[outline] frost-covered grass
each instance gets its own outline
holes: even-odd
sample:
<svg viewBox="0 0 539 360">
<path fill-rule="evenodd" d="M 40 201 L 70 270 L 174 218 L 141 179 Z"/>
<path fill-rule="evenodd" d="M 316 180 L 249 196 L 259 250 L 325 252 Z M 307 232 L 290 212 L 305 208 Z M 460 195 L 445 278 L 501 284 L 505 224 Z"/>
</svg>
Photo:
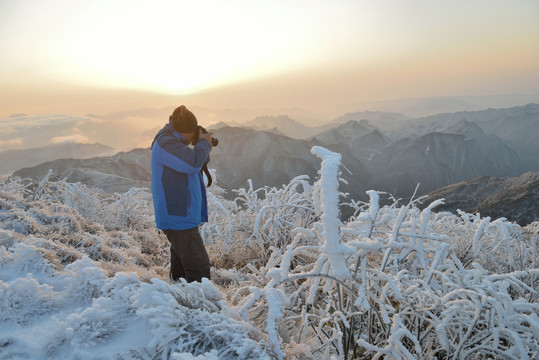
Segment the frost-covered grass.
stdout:
<svg viewBox="0 0 539 360">
<path fill-rule="evenodd" d="M 13 179 L 2 184 L 0 191 L 0 359 L 227 359 L 272 358 L 264 343 L 264 334 L 235 315 L 222 298 L 220 291 L 209 281 L 199 284 L 173 283 L 167 282 L 168 245 L 165 237 L 154 229 L 150 194 L 144 189 L 134 189 L 122 195 L 107 195 L 78 184 L 45 181 L 35 184 L 27 180 Z"/>
<path fill-rule="evenodd" d="M 503 219 L 492 219 L 466 213 L 454 214 L 434 212 L 440 200 L 424 208 L 420 198 L 404 204 L 380 205 L 381 192 L 369 191 L 369 203 L 354 202 L 338 192 L 340 156 L 317 146 L 312 152 L 322 160 L 319 179 L 313 183 L 304 175 L 279 188 L 237 189 L 235 201 L 226 200 L 220 187 L 213 185 L 208 193 L 210 221 L 201 228 L 212 259 L 212 282 L 172 284 L 168 282 L 168 242 L 154 227 L 150 192 L 134 188 L 125 194 L 109 195 L 79 184 L 13 178 L 0 183 L 0 359 L 274 359 L 363 359 L 533 359 L 539 357 L 539 313 L 538 223 L 524 229 Z M 356 212 L 349 220 L 340 221 L 339 207 L 351 206 Z"/>
</svg>

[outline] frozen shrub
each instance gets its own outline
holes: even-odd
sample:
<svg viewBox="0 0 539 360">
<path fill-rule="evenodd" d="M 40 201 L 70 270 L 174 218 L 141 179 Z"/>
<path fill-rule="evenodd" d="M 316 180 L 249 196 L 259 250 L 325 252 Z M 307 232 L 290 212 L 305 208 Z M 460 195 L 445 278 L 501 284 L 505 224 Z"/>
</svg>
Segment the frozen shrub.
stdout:
<svg viewBox="0 0 539 360">
<path fill-rule="evenodd" d="M 100 269 L 87 257 L 83 257 L 83 258 L 72 263 L 65 267 L 65 277 L 63 293 L 70 299 L 82 303 L 87 303 L 100 296 L 105 282 L 106 277 L 101 269 Z"/>
<path fill-rule="evenodd" d="M 24 276 L 29 273 L 33 274 L 35 277 L 44 275 L 45 276 L 52 273 L 55 267 L 45 258 L 46 252 L 44 249 L 24 243 L 17 243 L 1 252 L 2 256 L 0 258 L 0 279 L 9 279 L 20 274 Z"/>
<path fill-rule="evenodd" d="M 131 298 L 132 304 L 138 316 L 148 322 L 151 326 L 149 348 L 154 353 L 163 358 L 168 358 L 174 353 L 188 352 L 195 355 L 199 355 L 207 353 L 214 349 L 218 351 L 220 359 L 269 359 L 262 343 L 251 339 L 250 331 L 256 333 L 255 329 L 250 329 L 249 325 L 230 317 L 225 304 L 215 297 L 219 292 L 206 280 L 202 285 L 181 283 L 172 286 L 157 279 L 153 279 L 151 284 L 142 284 L 137 294 Z"/>
<path fill-rule="evenodd" d="M 48 313 L 54 308 L 56 295 L 51 286 L 45 284 L 41 284 L 29 274 L 24 278 L 19 278 L 9 283 L 5 283 L 0 279 L 0 321 L 12 320 L 18 324 L 25 324 L 36 320 L 40 316 Z"/>
<path fill-rule="evenodd" d="M 108 229 L 142 229 L 154 227 L 153 207 L 151 194 L 147 189 L 137 188 L 131 188 L 128 192 L 121 194 L 116 194 L 113 199 L 109 200 L 110 204 L 101 215 L 101 221 Z"/>
<path fill-rule="evenodd" d="M 12 246 L 18 241 L 16 234 L 12 231 L 0 229 L 0 247 L 10 248 Z"/>
<path fill-rule="evenodd" d="M 219 360 L 219 354 L 216 350 L 212 350 L 208 352 L 197 356 L 195 356 L 190 353 L 173 353 L 171 357 L 172 360 Z"/>
<path fill-rule="evenodd" d="M 293 239 L 284 247 L 272 246 L 267 260 L 261 268 L 249 267 L 252 280 L 235 292 L 236 309 L 248 320 L 265 330 L 277 353 L 284 357 L 280 349 L 294 343 L 308 342 L 315 356 L 322 358 L 381 358 L 404 359 L 431 358 L 533 358 L 538 352 L 537 334 L 539 329 L 536 278 L 536 253 L 530 243 L 523 241 L 521 228 L 502 219 L 494 220 L 464 213 L 458 215 L 432 213 L 441 200 L 420 211 L 417 206 L 421 198 L 404 205 L 379 206 L 379 193 L 369 190 L 370 202 L 364 205 L 356 203 L 357 214 L 346 222 L 340 222 L 338 214 L 338 168 L 340 157 L 322 148 L 313 148 L 313 152 L 323 159 L 320 178 L 314 186 L 312 203 L 319 222 L 297 224 Z M 251 203 L 252 208 L 259 208 L 259 204 Z"/>
<path fill-rule="evenodd" d="M 296 228 L 311 225 L 316 219 L 312 205 L 312 187 L 308 182 L 308 176 L 298 176 L 287 185 L 279 189 L 267 187 L 255 191 L 250 180 L 248 189 L 242 188 L 236 191 L 237 196 L 233 202 L 225 200 L 218 194 L 209 193 L 210 221 L 204 225 L 201 231 L 210 244 L 210 252 L 213 246 L 216 250 L 211 253 L 224 258 L 221 262 L 224 266 L 242 267 L 248 263 L 255 263 L 259 266 L 267 262 L 270 255 L 270 248 L 283 248 L 290 243 Z M 226 252 L 220 251 L 223 246 Z"/>
<path fill-rule="evenodd" d="M 63 191 L 64 200 L 64 204 L 74 209 L 82 216 L 87 219 L 95 219 L 100 210 L 102 205 L 98 197 L 98 193 L 79 183 L 65 183 Z"/>
</svg>

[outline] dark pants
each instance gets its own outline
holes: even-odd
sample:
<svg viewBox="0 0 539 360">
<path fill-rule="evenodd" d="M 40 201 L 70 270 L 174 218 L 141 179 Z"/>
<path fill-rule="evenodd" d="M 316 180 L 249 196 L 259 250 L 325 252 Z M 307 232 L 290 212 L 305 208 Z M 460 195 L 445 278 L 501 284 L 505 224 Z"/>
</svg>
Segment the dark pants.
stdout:
<svg viewBox="0 0 539 360">
<path fill-rule="evenodd" d="M 210 264 L 208 255 L 201 236 L 197 227 L 186 230 L 163 230 L 171 244 L 170 249 L 171 256 L 170 267 L 170 277 L 173 281 L 177 281 L 181 278 L 185 278 L 187 282 L 191 282 L 195 281 L 200 282 L 203 277 L 210 279 Z"/>
</svg>

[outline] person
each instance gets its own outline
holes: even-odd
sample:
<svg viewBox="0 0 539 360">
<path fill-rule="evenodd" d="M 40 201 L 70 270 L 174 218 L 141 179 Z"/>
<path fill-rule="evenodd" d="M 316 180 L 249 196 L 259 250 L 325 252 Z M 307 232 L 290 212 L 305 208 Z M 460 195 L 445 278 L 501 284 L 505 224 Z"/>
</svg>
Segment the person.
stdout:
<svg viewBox="0 0 539 360">
<path fill-rule="evenodd" d="M 209 257 L 198 229 L 199 225 L 208 220 L 206 190 L 201 172 L 202 166 L 209 161 L 209 154 L 212 148 L 212 132 L 202 133 L 194 114 L 183 105 L 174 110 L 167 123 L 156 135 L 151 146 L 151 185 L 155 215 L 156 227 L 164 232 L 170 244 L 170 278 L 174 281 L 184 278 L 187 282 L 200 281 L 204 277 L 210 279 L 210 264 Z M 198 142 L 193 146 L 188 146 L 197 138 L 198 134 Z"/>
</svg>

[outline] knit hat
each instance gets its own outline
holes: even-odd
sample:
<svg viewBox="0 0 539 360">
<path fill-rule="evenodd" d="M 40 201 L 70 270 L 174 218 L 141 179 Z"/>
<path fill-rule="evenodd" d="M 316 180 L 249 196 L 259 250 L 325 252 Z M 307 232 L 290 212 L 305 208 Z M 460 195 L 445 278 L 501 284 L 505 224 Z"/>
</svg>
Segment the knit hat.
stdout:
<svg viewBox="0 0 539 360">
<path fill-rule="evenodd" d="M 181 133 L 191 133 L 196 131 L 198 126 L 197 120 L 194 114 L 190 111 L 183 105 L 176 108 L 171 116 L 171 119 L 175 130 Z"/>
</svg>

